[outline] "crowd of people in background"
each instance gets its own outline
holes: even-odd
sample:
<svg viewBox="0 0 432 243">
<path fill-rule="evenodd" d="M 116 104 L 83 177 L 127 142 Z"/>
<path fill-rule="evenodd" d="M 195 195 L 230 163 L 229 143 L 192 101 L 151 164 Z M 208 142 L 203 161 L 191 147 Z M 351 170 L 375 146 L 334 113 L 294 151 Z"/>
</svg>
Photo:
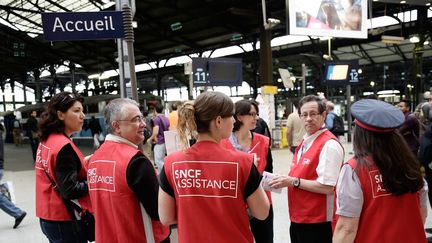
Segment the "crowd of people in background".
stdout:
<svg viewBox="0 0 432 243">
<path fill-rule="evenodd" d="M 73 93 L 61 92 L 53 97 L 38 121 L 36 111 L 32 112 L 26 126 L 36 170 L 36 214 L 40 221 L 41 230 L 51 243 L 65 238 L 73 242 L 88 242 L 86 214 L 94 215 L 96 242 L 170 242 L 170 226 L 177 225 L 179 242 L 274 242 L 274 229 L 271 190 L 287 188 L 287 200 L 291 225 L 289 231 L 292 243 L 316 242 L 426 242 L 424 224 L 427 213 L 427 197 L 432 206 L 431 191 L 426 188 L 432 180 L 432 97 L 425 92 L 425 100 L 411 113 L 412 105 L 409 100 L 401 100 L 396 106 L 374 99 L 364 99 L 356 102 L 350 107 L 353 118 L 353 157 L 344 162 L 345 150 L 335 130 L 336 116 L 333 103 L 315 95 L 308 95 L 294 102 L 294 110 L 289 116 L 286 124 L 288 145 L 293 157 L 288 175 L 279 175 L 273 169 L 270 129 L 264 120 L 259 117 L 258 102 L 243 99 L 234 104 L 227 95 L 217 92 L 204 92 L 194 101 L 172 104 L 170 113 L 166 117 L 162 103 L 155 104 L 153 112 L 141 109 L 138 103 L 127 98 L 114 99 L 104 108 L 104 118 L 107 135 L 100 144 L 99 137 L 103 129 L 93 115 L 88 125 L 84 125 L 83 97 Z M 70 138 L 84 127 L 91 129 L 95 154 L 85 157 Z M 0 194 L 0 208 L 15 218 L 14 229 L 24 220 L 26 212 L 18 208 Z M 175 131 L 181 144 L 179 151 L 167 154 L 164 133 L 168 131 Z M 371 223 L 378 212 L 393 221 L 392 231 L 382 222 Z M 268 184 L 271 189 L 264 191 L 261 181 L 264 174 L 273 175 Z M 0 180 L 3 174 L 3 140 L 0 138 Z M 22 133 L 21 123 L 13 124 L 13 133 Z M 425 168 L 425 181 L 421 173 L 420 166 Z M 18 147 L 21 143 L 20 139 L 13 139 Z M 152 150 L 153 157 L 146 152 L 147 148 Z"/>
</svg>

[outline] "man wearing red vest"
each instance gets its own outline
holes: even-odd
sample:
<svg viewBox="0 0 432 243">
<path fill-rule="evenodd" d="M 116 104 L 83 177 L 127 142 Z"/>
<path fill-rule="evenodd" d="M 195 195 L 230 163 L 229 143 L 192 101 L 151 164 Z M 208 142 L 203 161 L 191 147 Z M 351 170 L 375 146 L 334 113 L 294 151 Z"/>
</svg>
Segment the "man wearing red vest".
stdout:
<svg viewBox="0 0 432 243">
<path fill-rule="evenodd" d="M 336 184 L 340 168 L 342 164 L 344 156 L 343 148 L 336 137 L 329 131 L 325 128 L 324 123 L 326 115 L 326 110 L 325 101 L 317 96 L 311 95 L 302 98 L 299 103 L 299 114 L 306 131 L 306 134 L 296 150 L 291 165 L 290 171 L 288 176 L 277 176 L 269 185 L 275 188 L 288 187 L 288 201 L 290 218 L 291 222 L 290 231 L 291 242 L 296 243 L 314 242 L 319 243 L 332 242 L 332 233 L 331 222 L 333 214 L 333 205 L 334 187 Z"/>
<path fill-rule="evenodd" d="M 111 101 L 104 110 L 107 128 L 109 133 L 101 146 L 89 160 L 87 176 L 90 196 L 93 204 L 96 223 L 96 242 L 169 242 L 169 228 L 162 226 L 159 221 L 158 210 L 158 184 L 156 174 L 151 162 L 138 149 L 138 145 L 143 143 L 145 123 L 137 103 L 129 99 L 120 98 Z"/>
</svg>

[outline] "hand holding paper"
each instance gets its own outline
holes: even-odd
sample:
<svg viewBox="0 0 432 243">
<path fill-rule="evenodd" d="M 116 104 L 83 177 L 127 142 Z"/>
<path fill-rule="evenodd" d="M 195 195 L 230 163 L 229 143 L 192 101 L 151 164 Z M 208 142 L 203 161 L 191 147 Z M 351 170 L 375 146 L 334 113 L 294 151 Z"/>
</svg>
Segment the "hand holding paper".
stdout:
<svg viewBox="0 0 432 243">
<path fill-rule="evenodd" d="M 279 189 L 285 187 L 291 186 L 294 178 L 289 176 L 275 175 L 273 175 L 272 179 L 269 183 L 269 186 L 274 189 Z"/>
<path fill-rule="evenodd" d="M 282 192 L 282 188 L 275 188 L 270 186 L 269 184 L 273 179 L 273 178 L 277 176 L 277 175 L 264 171 L 263 175 L 262 184 L 261 184 L 264 190 L 273 192 L 277 193 L 281 193 Z"/>
</svg>

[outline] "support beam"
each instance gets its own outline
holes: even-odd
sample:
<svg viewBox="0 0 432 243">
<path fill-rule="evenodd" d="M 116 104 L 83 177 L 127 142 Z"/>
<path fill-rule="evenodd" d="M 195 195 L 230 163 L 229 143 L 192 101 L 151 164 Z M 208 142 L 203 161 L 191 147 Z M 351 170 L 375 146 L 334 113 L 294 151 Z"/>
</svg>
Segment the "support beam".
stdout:
<svg viewBox="0 0 432 243">
<path fill-rule="evenodd" d="M 70 10 L 53 1 L 51 0 L 44 0 L 46 1 L 63 10 L 63 11 L 70 12 L 71 12 Z"/>
<path fill-rule="evenodd" d="M 358 46 L 360 51 L 365 58 L 366 56 L 367 61 L 368 59 L 369 61 L 373 66 L 375 63 L 375 62 L 372 58 L 362 46 L 362 44 L 358 44 L 357 46 Z"/>
<path fill-rule="evenodd" d="M 260 39 L 260 84 L 259 86 L 269 85 L 273 85 L 273 68 L 272 57 L 271 40 L 271 30 L 267 30 L 262 27 L 261 26 L 260 32 L 261 30 Z"/>
<path fill-rule="evenodd" d="M 395 44 L 393 44 L 394 50 L 395 48 L 395 53 L 399 55 L 404 61 L 405 62 L 407 62 L 407 58 L 400 48 L 399 45 Z"/>
</svg>

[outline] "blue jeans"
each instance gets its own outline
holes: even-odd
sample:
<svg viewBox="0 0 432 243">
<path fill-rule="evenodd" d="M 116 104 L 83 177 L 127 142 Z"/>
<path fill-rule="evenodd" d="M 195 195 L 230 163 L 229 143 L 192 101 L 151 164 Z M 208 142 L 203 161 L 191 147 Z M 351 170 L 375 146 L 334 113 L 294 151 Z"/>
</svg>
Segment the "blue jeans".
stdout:
<svg viewBox="0 0 432 243">
<path fill-rule="evenodd" d="M 41 229 L 43 233 L 48 239 L 50 243 L 86 243 L 86 240 L 82 240 L 84 237 L 77 235 L 78 233 L 74 231 L 74 221 L 52 221 L 40 219 L 40 223 Z"/>
<path fill-rule="evenodd" d="M 1 193 L 0 194 L 0 209 L 1 209 L 12 217 L 17 218 L 23 214 L 23 211 L 19 208 L 17 207 L 10 201 Z M 0 169 L 0 182 L 2 178 L 3 177 L 4 171 L 3 169 Z"/>
<path fill-rule="evenodd" d="M 164 159 L 166 154 L 166 150 L 165 143 L 161 144 L 155 144 L 153 152 L 154 152 L 154 156 L 155 164 L 157 165 L 158 169 L 158 173 L 160 173 L 162 169 L 164 163 Z"/>
</svg>

